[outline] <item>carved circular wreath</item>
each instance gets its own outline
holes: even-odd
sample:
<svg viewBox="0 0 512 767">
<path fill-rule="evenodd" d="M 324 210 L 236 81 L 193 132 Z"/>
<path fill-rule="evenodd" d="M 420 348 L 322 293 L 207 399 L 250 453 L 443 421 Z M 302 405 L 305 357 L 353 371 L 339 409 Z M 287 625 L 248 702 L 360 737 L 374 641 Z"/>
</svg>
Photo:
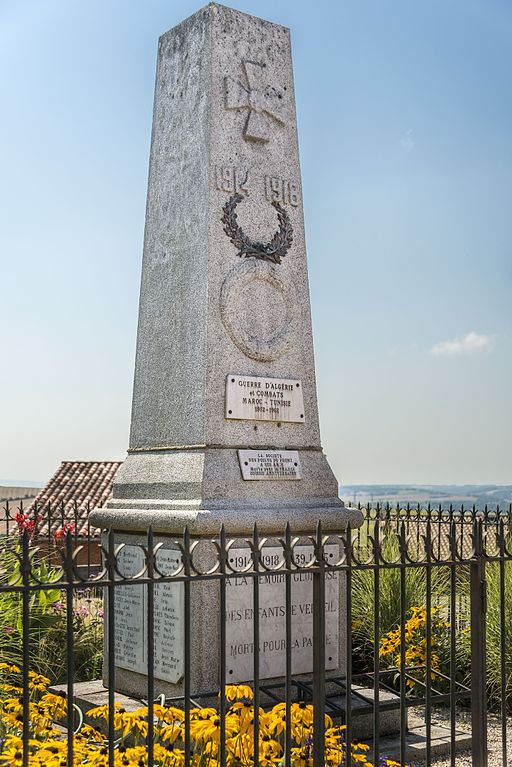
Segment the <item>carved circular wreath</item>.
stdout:
<svg viewBox="0 0 512 767">
<path fill-rule="evenodd" d="M 237 193 L 230 198 L 223 207 L 223 214 L 221 220 L 224 225 L 224 231 L 238 250 L 238 256 L 268 261 L 275 264 L 280 264 L 293 242 L 293 230 L 287 213 L 281 205 L 275 201 L 271 203 L 277 211 L 279 223 L 279 229 L 268 244 L 250 240 L 238 224 L 236 209 L 237 204 L 244 200 L 243 196 Z"/>
</svg>

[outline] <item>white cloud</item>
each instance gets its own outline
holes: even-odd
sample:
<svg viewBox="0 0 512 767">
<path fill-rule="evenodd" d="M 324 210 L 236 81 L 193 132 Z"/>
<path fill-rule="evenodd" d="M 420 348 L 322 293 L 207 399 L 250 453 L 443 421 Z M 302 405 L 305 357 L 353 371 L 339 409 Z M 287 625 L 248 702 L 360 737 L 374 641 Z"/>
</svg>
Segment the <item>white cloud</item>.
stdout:
<svg viewBox="0 0 512 767">
<path fill-rule="evenodd" d="M 434 356 L 448 356 L 464 354 L 476 352 L 488 348 L 491 342 L 491 337 L 486 335 L 470 332 L 460 339 L 439 342 L 430 349 L 429 353 Z"/>
</svg>

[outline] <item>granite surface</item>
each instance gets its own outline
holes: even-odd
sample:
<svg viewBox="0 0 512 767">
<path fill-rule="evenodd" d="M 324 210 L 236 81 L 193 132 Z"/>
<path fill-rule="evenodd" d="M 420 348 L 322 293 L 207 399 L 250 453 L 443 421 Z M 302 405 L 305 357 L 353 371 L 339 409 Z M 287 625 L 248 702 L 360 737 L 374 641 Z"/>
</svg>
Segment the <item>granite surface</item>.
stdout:
<svg viewBox="0 0 512 767">
<path fill-rule="evenodd" d="M 288 29 L 213 3 L 160 37 L 158 56 L 129 454 L 115 480 L 112 502 L 91 516 L 92 523 L 110 526 L 135 522 L 130 510 L 144 505 L 152 513 L 155 499 L 179 514 L 175 524 L 168 513 L 153 521 L 161 530 L 166 523 L 182 526 L 189 521 L 191 507 L 202 512 L 194 517 L 195 528 L 204 521 L 210 532 L 219 521 L 219 512 L 253 511 L 252 522 L 274 508 L 299 515 L 301 528 L 307 516 L 313 527 L 327 508 L 329 520 L 338 506 L 337 528 L 358 515 L 346 511 L 338 496 L 338 484 L 321 449 L 318 415 L 290 41 Z M 304 402 L 303 423 L 225 418 L 226 377 L 231 374 L 301 380 Z M 237 458 L 238 449 L 299 450 L 302 478 L 299 482 L 244 481 Z M 236 214 L 242 242 L 259 246 L 261 257 L 240 257 L 241 243 L 227 232 L 223 208 L 238 193 Z M 265 257 L 286 219 L 294 234 L 276 261 Z M 124 507 L 128 510 L 123 521 L 115 511 Z"/>
<path fill-rule="evenodd" d="M 284 28 L 212 3 L 161 37 L 159 44 L 142 275 L 130 447 L 136 449 L 195 444 L 301 446 L 320 445 L 300 177 L 289 31 Z M 225 379 L 228 373 L 302 378 L 307 416 L 305 424 L 274 424 L 224 420 Z M 292 182 L 298 191 L 296 205 L 283 203 L 293 228 L 293 244 L 279 266 L 255 258 L 240 259 L 221 222 L 223 207 L 235 191 L 235 171 L 245 178 L 248 173 L 247 193 L 238 208 L 239 224 L 251 239 L 268 242 L 278 227 L 276 212 L 266 194 L 265 176 Z M 261 61 L 270 88 L 278 86 L 286 121 L 283 125 L 269 120 L 271 137 L 267 142 L 247 141 L 242 134 L 247 112 L 225 108 L 225 79 L 229 77 L 248 88 L 243 61 Z M 250 357 L 235 344 L 221 317 L 224 287 L 224 313 L 237 318 L 242 333 L 266 344 L 290 322 L 288 342 L 276 357 L 264 362 Z M 292 318 L 282 317 L 284 293 L 290 296 Z M 233 172 L 233 183 L 225 182 L 223 190 L 219 175 Z M 282 289 L 261 277 L 273 272 Z"/>
<path fill-rule="evenodd" d="M 190 646 L 190 688 L 192 697 L 211 691 L 215 697 L 221 684 L 220 673 L 221 645 L 220 639 L 221 595 L 221 581 L 211 575 L 219 572 L 218 550 L 210 540 L 198 540 L 193 544 L 190 583 L 190 626 L 182 617 L 183 631 L 183 641 Z M 331 632 L 332 641 L 337 641 L 338 667 L 331 666 L 330 675 L 345 673 L 346 641 L 346 589 L 345 574 L 341 570 L 338 575 L 337 634 Z M 147 696 L 147 676 L 139 670 L 130 669 L 124 664 L 115 668 L 115 689 L 121 693 L 141 697 Z M 182 696 L 184 688 L 183 678 L 177 683 L 155 678 L 155 695 Z M 119 531 L 115 536 L 115 549 L 121 544 L 132 546 L 147 546 L 147 535 Z M 178 548 L 184 541 L 180 536 L 155 535 L 154 544 L 156 551 L 160 543 L 169 548 Z M 237 550 L 245 549 L 250 557 L 250 538 L 241 534 L 229 542 L 229 546 Z M 282 551 L 282 543 L 278 537 L 260 538 L 262 556 L 276 546 Z M 104 683 L 108 687 L 108 623 L 104 638 L 105 656 L 103 673 Z M 298 552 L 303 545 L 311 546 L 311 538 L 307 536 L 298 536 L 294 550 Z M 340 539 L 333 535 L 326 540 L 326 553 L 330 544 L 340 547 Z M 133 589 L 135 594 L 141 585 L 114 587 L 114 601 L 120 589 Z M 226 684 L 231 682 L 229 657 L 226 656 Z M 311 673 L 293 675 L 297 679 L 311 680 Z M 282 593 L 280 599 L 284 602 L 285 583 L 281 583 Z M 262 678 L 265 666 L 262 652 L 261 666 Z M 139 625 L 139 636 L 144 633 L 143 624 Z M 121 625 L 115 627 L 116 636 L 122 630 Z M 248 608 L 252 603 L 252 595 L 246 602 Z M 264 596 L 264 587 L 260 585 L 260 594 Z M 254 634 L 246 638 L 248 642 L 252 641 Z M 125 574 L 121 565 L 118 574 Z M 107 545 L 105 535 L 102 544 Z M 263 601 L 260 607 L 268 607 Z M 139 609 L 134 605 L 134 614 Z M 283 681 L 281 676 L 274 681 Z M 122 603 L 127 604 L 125 595 Z M 263 638 L 263 628 L 259 636 Z M 292 636 L 301 634 L 300 630 Z"/>
<path fill-rule="evenodd" d="M 213 3 L 162 36 L 159 41 L 129 454 L 115 478 L 112 501 L 90 514 L 91 524 L 116 530 L 122 537 L 151 528 L 159 534 L 179 535 L 187 524 L 194 536 L 213 536 L 223 524 L 229 534 L 246 535 L 257 522 L 262 534 L 282 535 L 288 521 L 296 533 L 313 533 L 319 519 L 326 530 L 337 532 L 363 520 L 358 510 L 346 508 L 338 496 L 338 484 L 322 450 L 319 428 L 290 40 L 288 29 Z M 295 379 L 301 382 L 304 402 L 304 422 L 226 418 L 226 377 L 234 374 L 257 378 Z M 191 588 L 191 682 L 193 689 L 219 688 L 219 583 L 195 582 Z M 242 478 L 238 450 L 297 450 L 302 471 L 300 480 L 247 481 Z M 138 695 L 147 685 L 145 675 L 118 668 L 115 689 Z M 340 577 L 339 642 L 340 671 L 344 662 L 344 582 Z M 170 693 L 182 688 L 167 682 Z"/>
</svg>

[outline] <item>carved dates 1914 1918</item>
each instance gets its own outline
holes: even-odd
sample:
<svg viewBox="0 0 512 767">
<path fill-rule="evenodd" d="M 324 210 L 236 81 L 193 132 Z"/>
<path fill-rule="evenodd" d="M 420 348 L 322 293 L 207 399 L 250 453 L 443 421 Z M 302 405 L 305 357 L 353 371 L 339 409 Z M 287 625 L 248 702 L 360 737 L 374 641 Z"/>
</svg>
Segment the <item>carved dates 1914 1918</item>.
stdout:
<svg viewBox="0 0 512 767">
<path fill-rule="evenodd" d="M 271 203 L 277 212 L 280 227 L 269 243 L 255 242 L 246 235 L 238 224 L 236 210 L 236 206 L 245 198 L 237 193 L 230 198 L 223 207 L 223 214 L 221 220 L 224 225 L 224 231 L 238 250 L 238 255 L 267 261 L 274 264 L 280 264 L 293 242 L 293 230 L 287 213 L 283 207 L 275 200 Z"/>
</svg>

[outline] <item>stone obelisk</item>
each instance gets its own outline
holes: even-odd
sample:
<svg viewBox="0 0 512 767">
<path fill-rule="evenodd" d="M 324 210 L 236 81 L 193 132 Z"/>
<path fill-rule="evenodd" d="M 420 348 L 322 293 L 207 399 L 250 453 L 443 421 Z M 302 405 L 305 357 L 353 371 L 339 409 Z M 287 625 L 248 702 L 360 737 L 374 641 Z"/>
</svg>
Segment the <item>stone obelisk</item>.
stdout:
<svg viewBox="0 0 512 767">
<path fill-rule="evenodd" d="M 321 449 L 316 391 L 294 91 L 289 29 L 212 3 L 161 37 L 159 43 L 129 453 L 115 480 L 112 500 L 90 517 L 93 524 L 121 531 L 143 532 L 151 525 L 156 533 L 181 534 L 186 524 L 193 535 L 215 535 L 223 523 L 228 533 L 247 534 L 256 521 L 263 533 L 282 533 L 288 520 L 296 532 L 312 532 L 320 519 L 325 530 L 341 530 L 349 521 L 358 523 L 358 512 L 347 508 L 338 497 L 338 484 Z"/>
<path fill-rule="evenodd" d="M 337 482 L 321 449 L 316 390 L 289 29 L 212 3 L 161 37 L 159 44 L 129 454 L 115 480 L 113 501 L 94 520 L 117 529 L 147 529 L 180 532 L 187 523 L 193 533 L 216 533 L 223 522 L 229 530 L 247 532 L 256 519 L 264 529 L 281 531 L 287 519 L 299 530 L 309 530 L 321 518 L 325 527 L 340 529 L 350 514 L 339 499 Z M 248 449 L 264 456 L 250 454 L 251 478 L 244 472 Z"/>
</svg>

